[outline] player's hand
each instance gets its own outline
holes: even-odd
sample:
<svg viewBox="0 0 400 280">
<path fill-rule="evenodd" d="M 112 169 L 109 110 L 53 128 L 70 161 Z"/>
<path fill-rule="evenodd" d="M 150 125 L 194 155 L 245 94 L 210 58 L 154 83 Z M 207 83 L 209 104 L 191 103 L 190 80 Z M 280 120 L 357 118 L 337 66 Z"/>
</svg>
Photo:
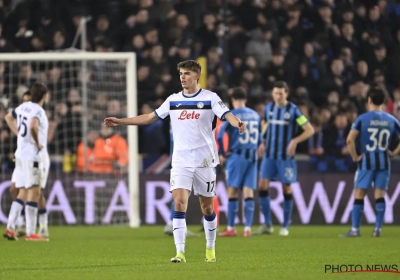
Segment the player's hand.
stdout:
<svg viewBox="0 0 400 280">
<path fill-rule="evenodd" d="M 352 158 L 353 162 L 358 162 L 362 159 L 364 155 L 362 154 L 360 155 L 359 155 L 355 157 Z"/>
<path fill-rule="evenodd" d="M 264 156 L 265 150 L 265 144 L 263 143 L 262 142 L 259 146 L 257 151 L 259 159 L 260 158 L 262 158 L 263 154 Z"/>
<path fill-rule="evenodd" d="M 240 121 L 238 125 L 239 133 L 241 134 L 245 132 L 246 130 L 246 124 L 244 122 Z"/>
<path fill-rule="evenodd" d="M 293 157 L 295 154 L 297 146 L 297 143 L 296 142 L 292 140 L 289 145 L 287 149 L 287 155 L 291 157 Z"/>
<path fill-rule="evenodd" d="M 398 154 L 394 151 L 389 150 L 389 153 L 390 157 L 393 157 L 397 155 Z"/>
<path fill-rule="evenodd" d="M 109 117 L 104 119 L 104 124 L 108 127 L 114 127 L 119 125 L 118 120 L 119 122 L 119 119 L 114 117 Z"/>
<path fill-rule="evenodd" d="M 220 154 L 219 159 L 221 166 L 224 166 L 226 161 L 226 157 L 221 155 Z"/>
</svg>

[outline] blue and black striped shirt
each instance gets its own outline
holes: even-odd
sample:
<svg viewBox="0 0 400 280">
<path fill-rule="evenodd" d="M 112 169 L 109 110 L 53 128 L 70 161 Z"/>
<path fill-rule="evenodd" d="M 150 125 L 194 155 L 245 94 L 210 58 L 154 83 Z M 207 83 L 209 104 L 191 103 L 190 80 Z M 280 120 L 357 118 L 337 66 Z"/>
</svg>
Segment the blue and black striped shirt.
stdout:
<svg viewBox="0 0 400 280">
<path fill-rule="evenodd" d="M 390 169 L 390 164 L 388 148 L 393 137 L 400 137 L 400 124 L 398 120 L 388 113 L 380 111 L 372 111 L 361 115 L 357 118 L 352 127 L 352 130 L 357 130 L 359 133 L 359 147 L 360 153 L 364 155 L 358 164 L 359 170 L 385 170 Z"/>
<path fill-rule="evenodd" d="M 288 102 L 284 107 L 280 107 L 273 102 L 267 104 L 265 111 L 265 117 L 268 127 L 265 135 L 266 141 L 266 158 L 278 160 L 284 160 L 292 158 L 287 155 L 287 148 L 292 139 L 295 138 L 299 127 L 304 125 L 308 122 L 307 118 L 303 115 L 295 104 Z"/>
</svg>

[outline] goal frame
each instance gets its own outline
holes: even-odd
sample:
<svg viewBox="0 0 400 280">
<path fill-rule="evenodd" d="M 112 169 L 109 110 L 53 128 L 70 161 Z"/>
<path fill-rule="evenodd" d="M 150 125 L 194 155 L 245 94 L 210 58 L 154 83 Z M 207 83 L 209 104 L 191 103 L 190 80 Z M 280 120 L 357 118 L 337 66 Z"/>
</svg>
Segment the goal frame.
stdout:
<svg viewBox="0 0 400 280">
<path fill-rule="evenodd" d="M 85 62 L 98 60 L 107 61 L 115 61 L 122 60 L 126 61 L 126 85 L 127 107 L 127 117 L 137 116 L 137 87 L 136 58 L 135 53 L 129 52 L 107 53 L 85 52 L 64 53 L 62 52 L 40 52 L 36 53 L 0 53 L 0 62 L 23 62 L 46 61 L 76 61 Z M 129 202 L 129 227 L 136 228 L 140 226 L 139 186 L 139 167 L 138 144 L 138 131 L 137 126 L 128 126 L 127 129 L 129 153 L 128 174 Z"/>
</svg>

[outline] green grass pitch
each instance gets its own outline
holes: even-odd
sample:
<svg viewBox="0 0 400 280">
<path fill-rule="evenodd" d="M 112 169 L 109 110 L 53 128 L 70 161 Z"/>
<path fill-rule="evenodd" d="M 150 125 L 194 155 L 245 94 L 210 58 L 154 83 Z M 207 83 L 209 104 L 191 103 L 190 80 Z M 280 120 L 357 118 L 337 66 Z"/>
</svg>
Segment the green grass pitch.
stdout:
<svg viewBox="0 0 400 280">
<path fill-rule="evenodd" d="M 240 236 L 233 238 L 217 238 L 217 263 L 205 263 L 205 237 L 188 238 L 186 244 L 186 253 L 187 263 L 175 264 L 168 262 L 175 253 L 173 237 L 164 235 L 162 227 L 145 226 L 138 229 L 132 229 L 120 227 L 50 227 L 51 242 L 36 243 L 22 240 L 15 242 L 0 239 L 0 279 L 43 279 L 47 280 L 80 279 L 158 279 L 162 280 L 173 279 L 203 279 L 241 279 L 382 279 L 400 279 L 400 274 L 374 273 L 331 274 L 324 272 L 325 264 L 370 264 L 396 264 L 400 267 L 400 228 L 393 226 L 384 227 L 382 238 L 371 238 L 372 227 L 362 227 L 363 237 L 355 239 L 339 239 L 338 234 L 348 231 L 348 227 L 324 226 L 292 226 L 289 237 L 281 237 L 276 234 L 244 238 Z M 189 227 L 195 231 L 200 227 Z M 243 231 L 239 227 L 238 234 Z"/>
</svg>

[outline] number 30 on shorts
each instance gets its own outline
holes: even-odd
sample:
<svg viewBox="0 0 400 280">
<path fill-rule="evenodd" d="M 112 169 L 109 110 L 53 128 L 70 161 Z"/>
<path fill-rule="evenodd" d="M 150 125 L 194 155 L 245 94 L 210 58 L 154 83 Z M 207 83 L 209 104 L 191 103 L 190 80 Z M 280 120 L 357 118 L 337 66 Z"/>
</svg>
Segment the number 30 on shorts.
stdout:
<svg viewBox="0 0 400 280">
<path fill-rule="evenodd" d="M 207 182 L 207 192 L 211 192 L 215 191 L 215 187 L 216 181 L 211 181 L 213 182 Z"/>
</svg>

